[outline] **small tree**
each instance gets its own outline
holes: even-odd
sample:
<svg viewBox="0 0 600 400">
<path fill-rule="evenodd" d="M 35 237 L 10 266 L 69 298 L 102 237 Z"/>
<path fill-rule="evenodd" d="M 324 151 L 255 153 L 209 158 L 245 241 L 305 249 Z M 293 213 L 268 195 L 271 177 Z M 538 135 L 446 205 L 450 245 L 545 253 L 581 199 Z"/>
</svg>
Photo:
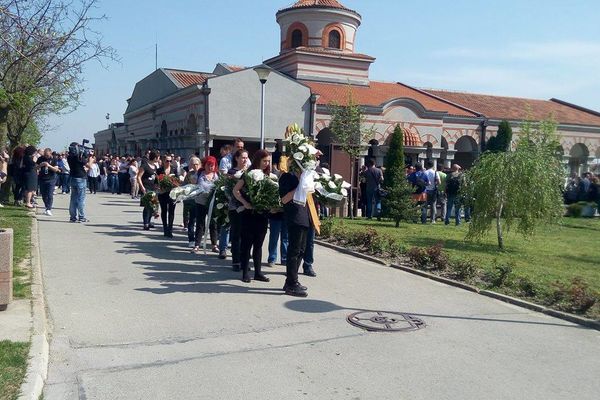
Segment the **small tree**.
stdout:
<svg viewBox="0 0 600 400">
<path fill-rule="evenodd" d="M 403 171 L 405 167 L 405 163 L 403 139 L 403 131 L 400 125 L 396 125 L 391 138 L 388 151 L 385 160 L 384 164 L 386 171 L 386 175 L 385 182 L 392 186 L 395 180 L 394 171 L 398 170 Z M 401 174 L 402 180 L 404 180 L 404 174 Z"/>
<path fill-rule="evenodd" d="M 385 161 L 386 172 L 384 182 L 384 186 L 387 192 L 387 196 L 383 199 L 383 206 L 385 215 L 393 219 L 399 228 L 400 221 L 412 220 L 415 216 L 415 205 L 411 198 L 412 188 L 406 179 L 404 171 L 405 164 L 403 138 L 403 130 L 398 124 L 393 131 Z"/>
<path fill-rule="evenodd" d="M 486 150 L 495 153 L 501 152 L 505 152 L 509 151 L 511 147 L 512 137 L 512 129 L 509 122 L 503 119 L 499 125 L 498 131 L 496 136 L 489 139 L 486 146 Z"/>
<path fill-rule="evenodd" d="M 363 127 L 365 119 L 362 109 L 353 99 L 352 88 L 348 85 L 347 99 L 345 105 L 341 105 L 337 103 L 330 103 L 329 108 L 331 119 L 329 127 L 334 135 L 337 142 L 350 159 L 350 166 L 351 174 L 350 179 L 351 189 L 349 198 L 350 218 L 354 218 L 354 213 L 353 196 L 355 184 L 354 180 L 356 159 L 361 155 L 363 147 L 373 136 L 374 128 L 367 129 Z"/>
<path fill-rule="evenodd" d="M 515 151 L 496 153 L 489 152 L 482 155 L 473 168 L 467 172 L 465 196 L 472 204 L 474 210 L 466 239 L 479 239 L 487 233 L 495 222 L 499 248 L 504 249 L 503 233 L 516 224 L 517 231 L 525 236 L 532 236 L 535 229 L 539 224 L 556 222 L 563 212 L 561 188 L 562 178 L 562 166 L 555 156 L 556 124 L 551 121 L 543 121 L 536 127 L 530 122 L 525 122 L 521 129 L 520 139 Z"/>
</svg>

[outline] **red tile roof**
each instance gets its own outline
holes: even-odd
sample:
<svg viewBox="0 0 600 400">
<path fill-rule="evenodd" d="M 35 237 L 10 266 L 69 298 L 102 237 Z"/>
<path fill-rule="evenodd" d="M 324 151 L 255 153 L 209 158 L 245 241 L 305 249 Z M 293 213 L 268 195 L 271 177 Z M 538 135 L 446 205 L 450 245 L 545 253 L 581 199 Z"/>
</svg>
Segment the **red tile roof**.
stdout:
<svg viewBox="0 0 600 400">
<path fill-rule="evenodd" d="M 537 120 L 541 120 L 546 119 L 552 116 L 557 122 L 567 124 L 600 125 L 600 115 L 592 111 L 587 111 L 572 105 L 554 100 L 543 100 L 489 95 L 426 89 L 425 91 L 438 97 L 460 105 L 482 114 L 488 118 L 514 120 L 523 120 L 530 118 Z"/>
<path fill-rule="evenodd" d="M 170 69 L 164 69 L 165 73 L 169 75 L 178 83 L 181 88 L 185 88 L 189 86 L 195 85 L 199 85 L 203 84 L 206 80 L 214 75 L 212 74 L 201 72 Z"/>
<path fill-rule="evenodd" d="M 300 0 L 290 6 L 283 8 L 278 12 L 281 12 L 293 9 L 302 8 L 307 8 L 311 7 L 316 8 L 334 8 L 346 10 L 356 12 L 353 10 L 351 10 L 344 6 L 337 0 Z"/>
<path fill-rule="evenodd" d="M 374 81 L 370 81 L 369 86 L 351 85 L 354 101 L 361 105 L 368 106 L 381 106 L 395 99 L 404 98 L 414 99 L 422 105 L 426 109 L 431 111 L 446 112 L 451 115 L 476 117 L 476 114 L 467 110 L 431 96 L 411 87 L 398 83 Z M 312 92 L 320 95 L 317 104 L 321 105 L 325 105 L 335 102 L 342 104 L 346 103 L 349 85 L 345 84 L 340 84 L 306 81 L 301 82 L 310 87 Z"/>
<path fill-rule="evenodd" d="M 359 58 L 364 59 L 375 60 L 375 58 L 371 56 L 364 54 L 349 52 L 345 52 L 338 50 L 320 47 L 314 47 L 300 46 L 287 51 L 295 51 L 300 52 L 321 54 L 334 56 L 337 57 L 348 57 Z"/>
</svg>

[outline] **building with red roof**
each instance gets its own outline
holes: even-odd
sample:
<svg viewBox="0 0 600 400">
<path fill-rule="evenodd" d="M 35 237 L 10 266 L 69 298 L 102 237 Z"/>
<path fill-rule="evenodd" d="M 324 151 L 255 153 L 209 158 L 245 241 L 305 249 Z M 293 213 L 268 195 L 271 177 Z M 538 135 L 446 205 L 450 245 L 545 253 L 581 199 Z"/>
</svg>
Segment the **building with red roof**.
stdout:
<svg viewBox="0 0 600 400">
<path fill-rule="evenodd" d="M 329 130 L 331 104 L 345 104 L 349 96 L 364 109 L 367 123 L 375 132 L 371 141 L 365 144 L 365 153 L 376 158 L 382 164 L 390 136 L 396 125 L 401 125 L 405 133 L 406 152 L 409 162 L 416 163 L 429 158 L 448 167 L 453 162 L 468 168 L 485 147 L 485 143 L 496 134 L 500 121 L 510 121 L 517 138 L 520 124 L 528 118 L 536 121 L 551 118 L 557 122 L 564 160 L 573 172 L 584 172 L 595 157 L 600 157 L 600 113 L 557 99 L 531 99 L 416 88 L 405 83 L 372 80 L 369 71 L 376 58 L 357 51 L 355 44 L 362 17 L 357 11 L 348 8 L 337 0 L 300 0 L 276 12 L 276 20 L 280 27 L 280 53 L 263 62 L 274 70 L 266 85 L 268 130 L 266 146 L 272 148 L 282 139 L 285 122 L 300 124 L 317 139 L 333 169 L 343 173 L 347 163 L 333 134 Z M 136 84 L 125 114 L 125 123 L 116 134 L 99 133 L 96 139 L 112 141 L 104 147 L 132 152 L 151 146 L 187 153 L 204 149 L 217 153 L 219 144 L 239 135 L 249 143 L 257 143 L 258 94 L 261 88 L 252 69 L 219 63 L 211 73 L 170 69 L 159 69 Z M 292 102 L 290 93 L 296 93 L 299 98 Z"/>
</svg>

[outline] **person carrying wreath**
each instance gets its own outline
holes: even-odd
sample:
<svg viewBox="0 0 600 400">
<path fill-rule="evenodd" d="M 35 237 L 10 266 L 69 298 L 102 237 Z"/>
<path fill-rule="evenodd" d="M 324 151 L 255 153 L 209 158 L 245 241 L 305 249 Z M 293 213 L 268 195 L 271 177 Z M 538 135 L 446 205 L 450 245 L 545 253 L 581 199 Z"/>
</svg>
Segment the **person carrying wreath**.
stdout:
<svg viewBox="0 0 600 400">
<path fill-rule="evenodd" d="M 169 196 L 171 190 L 166 190 L 158 193 L 158 199 L 160 206 L 160 214 L 163 227 L 163 233 L 165 237 L 174 238 L 172 233 L 176 204 Z M 156 173 L 159 177 L 163 175 L 166 177 L 175 176 L 176 172 L 175 168 L 171 165 L 173 156 L 167 155 L 163 156 L 162 165 L 157 169 Z"/>
<path fill-rule="evenodd" d="M 269 282 L 271 280 L 261 272 L 262 248 L 268 226 L 268 212 L 259 212 L 253 209 L 253 207 L 242 191 L 245 184 L 244 179 L 240 179 L 235 186 L 233 190 L 234 197 L 243 205 L 244 209 L 240 214 L 241 220 L 241 234 L 240 261 L 242 272 L 242 281 L 248 283 L 251 281 L 249 273 L 249 262 L 251 249 L 254 266 L 254 280 L 265 282 Z M 266 175 L 270 175 L 271 171 L 271 155 L 267 150 L 261 149 L 254 154 L 250 170 L 260 170 Z"/>
<path fill-rule="evenodd" d="M 195 198 L 195 206 L 193 214 L 195 218 L 195 246 L 191 252 L 199 253 L 206 228 L 206 218 L 208 214 L 211 197 L 212 192 L 204 192 Z M 217 159 L 211 155 L 202 160 L 202 164 L 205 169 L 197 175 L 197 185 L 209 185 L 215 182 L 218 178 Z M 217 239 L 217 227 L 215 221 L 211 218 L 208 228 L 213 252 L 218 252 Z"/>
<path fill-rule="evenodd" d="M 156 166 L 157 155 L 153 150 L 148 154 L 148 158 L 143 160 L 142 164 L 138 171 L 137 180 L 141 193 L 144 194 L 155 189 L 156 180 L 157 164 Z M 153 211 L 152 207 L 144 206 L 143 213 L 143 222 L 144 230 L 148 230 L 153 226 L 151 222 L 153 215 Z"/>
</svg>

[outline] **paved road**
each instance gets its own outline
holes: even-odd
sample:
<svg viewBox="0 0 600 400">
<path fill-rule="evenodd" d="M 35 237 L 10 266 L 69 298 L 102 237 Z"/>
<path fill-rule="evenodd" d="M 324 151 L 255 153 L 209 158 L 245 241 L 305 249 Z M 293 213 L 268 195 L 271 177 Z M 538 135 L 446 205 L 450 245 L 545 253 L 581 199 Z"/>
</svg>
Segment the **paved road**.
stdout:
<svg viewBox="0 0 600 400">
<path fill-rule="evenodd" d="M 438 283 L 320 248 L 316 252 L 318 278 L 305 278 L 302 282 L 310 288 L 307 300 L 282 296 L 283 266 L 267 270 L 272 282 L 243 284 L 226 263 L 213 256 L 190 255 L 182 231 L 169 241 L 158 232 L 143 232 L 140 225 L 141 209 L 125 196 L 97 195 L 88 199 L 89 224 L 68 224 L 67 196 L 57 196 L 55 217 L 40 217 L 41 246 L 46 292 L 53 328 L 50 368 L 44 399 L 437 399 L 597 399 L 600 392 L 600 333 Z M 370 333 L 347 324 L 346 315 L 361 309 L 409 312 L 425 320 L 427 328 L 409 333 Z"/>
</svg>

